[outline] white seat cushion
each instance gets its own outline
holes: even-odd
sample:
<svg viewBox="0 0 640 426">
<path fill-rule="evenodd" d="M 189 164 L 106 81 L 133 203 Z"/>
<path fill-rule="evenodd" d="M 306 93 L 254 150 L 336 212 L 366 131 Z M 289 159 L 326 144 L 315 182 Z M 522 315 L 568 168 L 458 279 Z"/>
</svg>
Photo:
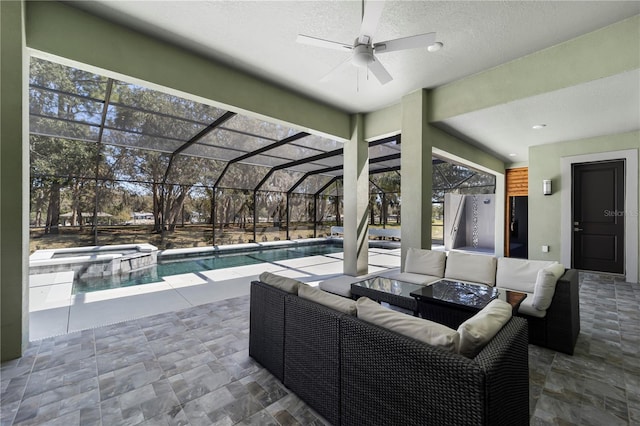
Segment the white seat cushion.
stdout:
<svg viewBox="0 0 640 426">
<path fill-rule="evenodd" d="M 385 308 L 365 297 L 360 297 L 356 303 L 357 309 L 357 315 L 360 319 L 428 344 L 439 347 L 446 350 L 454 353 L 458 352 L 459 343 L 460 337 L 458 332 L 444 325 L 412 316 Z"/>
<path fill-rule="evenodd" d="M 389 278 L 401 281 L 417 284 L 426 285 L 436 281 L 442 279 L 441 277 L 420 274 L 414 273 L 404 272 L 402 273 L 398 273 L 390 275 L 389 274 Z"/>
<path fill-rule="evenodd" d="M 305 299 L 310 300 L 341 312 L 351 315 L 356 315 L 356 301 L 334 294 L 333 294 L 305 284 L 300 284 L 298 287 L 298 296 Z"/>
<path fill-rule="evenodd" d="M 512 308 L 510 304 L 500 299 L 494 299 L 475 315 L 462 323 L 457 330 L 460 335 L 460 340 L 459 353 L 467 357 L 472 358 L 476 356 L 482 349 L 500 330 L 509 320 L 512 315 Z"/>
<path fill-rule="evenodd" d="M 446 253 L 441 251 L 436 251 L 413 248 L 409 248 L 406 256 L 404 272 L 434 276 L 443 278 L 446 260 Z"/>
<path fill-rule="evenodd" d="M 355 276 L 343 275 L 337 277 L 328 279 L 319 283 L 318 287 L 322 290 L 339 295 L 344 297 L 351 298 L 351 290 L 350 292 L 351 284 L 353 283 L 367 279 L 370 275 L 364 275 L 359 277 Z"/>
<path fill-rule="evenodd" d="M 520 314 L 532 316 L 532 317 L 543 318 L 546 316 L 546 310 L 538 310 L 533 306 L 533 302 L 534 298 L 532 293 L 527 293 L 527 297 L 523 300 L 519 307 L 518 312 Z"/>
<path fill-rule="evenodd" d="M 544 261 L 501 257 L 497 260 L 496 286 L 522 292 L 533 293 L 539 271 L 544 268 L 558 262 L 550 261 Z"/>
<path fill-rule="evenodd" d="M 535 284 L 532 305 L 539 310 L 547 310 L 551 304 L 555 291 L 557 280 L 561 277 L 564 272 L 564 265 L 557 263 L 554 264 L 542 269 L 538 272 L 537 279 Z"/>
<path fill-rule="evenodd" d="M 496 281 L 496 258 L 492 256 L 473 254 L 469 254 L 452 251 L 448 255 L 446 263 L 445 273 L 444 277 L 448 279 L 464 281 L 468 282 L 485 284 L 490 286 L 494 286 Z"/>
</svg>

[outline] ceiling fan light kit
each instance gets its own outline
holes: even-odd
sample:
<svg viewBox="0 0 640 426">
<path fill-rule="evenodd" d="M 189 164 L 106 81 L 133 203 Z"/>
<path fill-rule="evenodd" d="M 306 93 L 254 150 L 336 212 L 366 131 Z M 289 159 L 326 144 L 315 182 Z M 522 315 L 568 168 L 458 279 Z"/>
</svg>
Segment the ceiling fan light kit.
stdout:
<svg viewBox="0 0 640 426">
<path fill-rule="evenodd" d="M 332 74 L 349 62 L 357 67 L 368 69 L 382 85 L 390 82 L 393 78 L 376 56 L 376 54 L 426 47 L 429 52 L 434 52 L 439 50 L 443 47 L 443 43 L 435 41 L 436 34 L 434 32 L 390 40 L 378 43 L 373 43 L 374 34 L 384 6 L 384 2 L 380 1 L 363 3 L 363 15 L 359 35 L 352 46 L 342 43 L 310 36 L 299 34 L 296 40 L 299 43 L 320 47 L 342 50 L 351 50 L 351 56 L 348 60 L 340 64 L 321 80 L 325 80 Z"/>
</svg>

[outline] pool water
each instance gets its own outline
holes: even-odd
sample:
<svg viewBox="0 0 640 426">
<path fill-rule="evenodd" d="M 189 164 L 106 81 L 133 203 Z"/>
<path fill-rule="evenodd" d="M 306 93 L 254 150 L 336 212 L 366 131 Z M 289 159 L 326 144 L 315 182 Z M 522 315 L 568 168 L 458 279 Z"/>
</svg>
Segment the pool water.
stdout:
<svg viewBox="0 0 640 426">
<path fill-rule="evenodd" d="M 342 246 L 335 244 L 316 244 L 285 248 L 256 250 L 240 253 L 217 254 L 208 257 L 165 260 L 158 259 L 157 265 L 144 269 L 121 274 L 102 277 L 80 278 L 75 278 L 72 293 L 77 294 L 109 289 L 147 284 L 161 281 L 163 277 L 174 275 L 206 271 L 275 261 L 342 252 Z"/>
</svg>

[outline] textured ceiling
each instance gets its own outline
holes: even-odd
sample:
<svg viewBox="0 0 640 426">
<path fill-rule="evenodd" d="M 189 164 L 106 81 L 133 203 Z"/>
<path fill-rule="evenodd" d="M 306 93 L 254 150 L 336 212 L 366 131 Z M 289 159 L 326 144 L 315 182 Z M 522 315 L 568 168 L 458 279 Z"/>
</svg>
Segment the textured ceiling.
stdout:
<svg viewBox="0 0 640 426">
<path fill-rule="evenodd" d="M 433 88 L 468 76 L 603 27 L 640 13 L 640 2 L 592 1 L 470 1 L 386 1 L 373 42 L 436 31 L 438 41 L 445 43 L 442 50 L 430 54 L 425 48 L 384 54 L 378 57 L 395 79 L 384 86 L 361 70 L 350 66 L 324 83 L 318 80 L 348 57 L 349 53 L 298 44 L 295 40 L 298 33 L 351 44 L 358 35 L 362 4 L 358 1 L 116 1 L 70 2 L 75 6 L 169 41 L 349 112 L 369 112 L 398 102 L 404 95 L 420 88 Z M 442 125 L 455 127 L 469 139 L 484 145 L 508 161 L 511 147 L 502 145 L 498 140 L 510 139 L 513 145 L 515 124 L 501 121 L 518 117 L 525 121 L 529 108 L 541 110 L 544 102 L 559 106 L 579 103 L 580 94 L 569 89 L 550 94 L 560 96 L 557 100 L 542 97 L 490 109 L 449 120 Z M 574 123 L 569 127 L 538 139 L 537 135 L 519 142 L 518 156 L 512 161 L 526 161 L 526 145 L 571 136 L 582 127 Z M 487 120 L 501 124 L 495 134 L 487 135 L 484 129 Z M 566 127 L 574 112 L 567 108 L 558 112 Z M 597 83 L 584 90 L 607 92 L 608 88 Z M 619 108 L 602 101 L 601 108 Z M 564 102 L 563 95 L 571 98 Z"/>
</svg>

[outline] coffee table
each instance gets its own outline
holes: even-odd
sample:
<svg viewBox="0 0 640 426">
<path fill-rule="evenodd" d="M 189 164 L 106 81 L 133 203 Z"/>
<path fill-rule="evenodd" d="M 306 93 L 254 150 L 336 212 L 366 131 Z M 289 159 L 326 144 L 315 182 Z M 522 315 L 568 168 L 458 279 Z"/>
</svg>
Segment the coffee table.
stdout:
<svg viewBox="0 0 640 426">
<path fill-rule="evenodd" d="M 390 278 L 382 277 L 375 277 L 351 284 L 351 290 L 352 298 L 356 299 L 363 296 L 379 302 L 385 302 L 398 307 L 411 311 L 414 316 L 418 316 L 418 303 L 411 293 L 418 290 L 424 286 L 421 285 L 402 281 Z"/>
<path fill-rule="evenodd" d="M 409 293 L 416 299 L 419 313 L 423 318 L 443 324 L 455 329 L 463 322 L 470 318 L 487 305 L 491 300 L 499 298 L 510 303 L 514 312 L 516 312 L 521 302 L 526 298 L 526 294 L 488 286 L 443 279 Z"/>
</svg>

